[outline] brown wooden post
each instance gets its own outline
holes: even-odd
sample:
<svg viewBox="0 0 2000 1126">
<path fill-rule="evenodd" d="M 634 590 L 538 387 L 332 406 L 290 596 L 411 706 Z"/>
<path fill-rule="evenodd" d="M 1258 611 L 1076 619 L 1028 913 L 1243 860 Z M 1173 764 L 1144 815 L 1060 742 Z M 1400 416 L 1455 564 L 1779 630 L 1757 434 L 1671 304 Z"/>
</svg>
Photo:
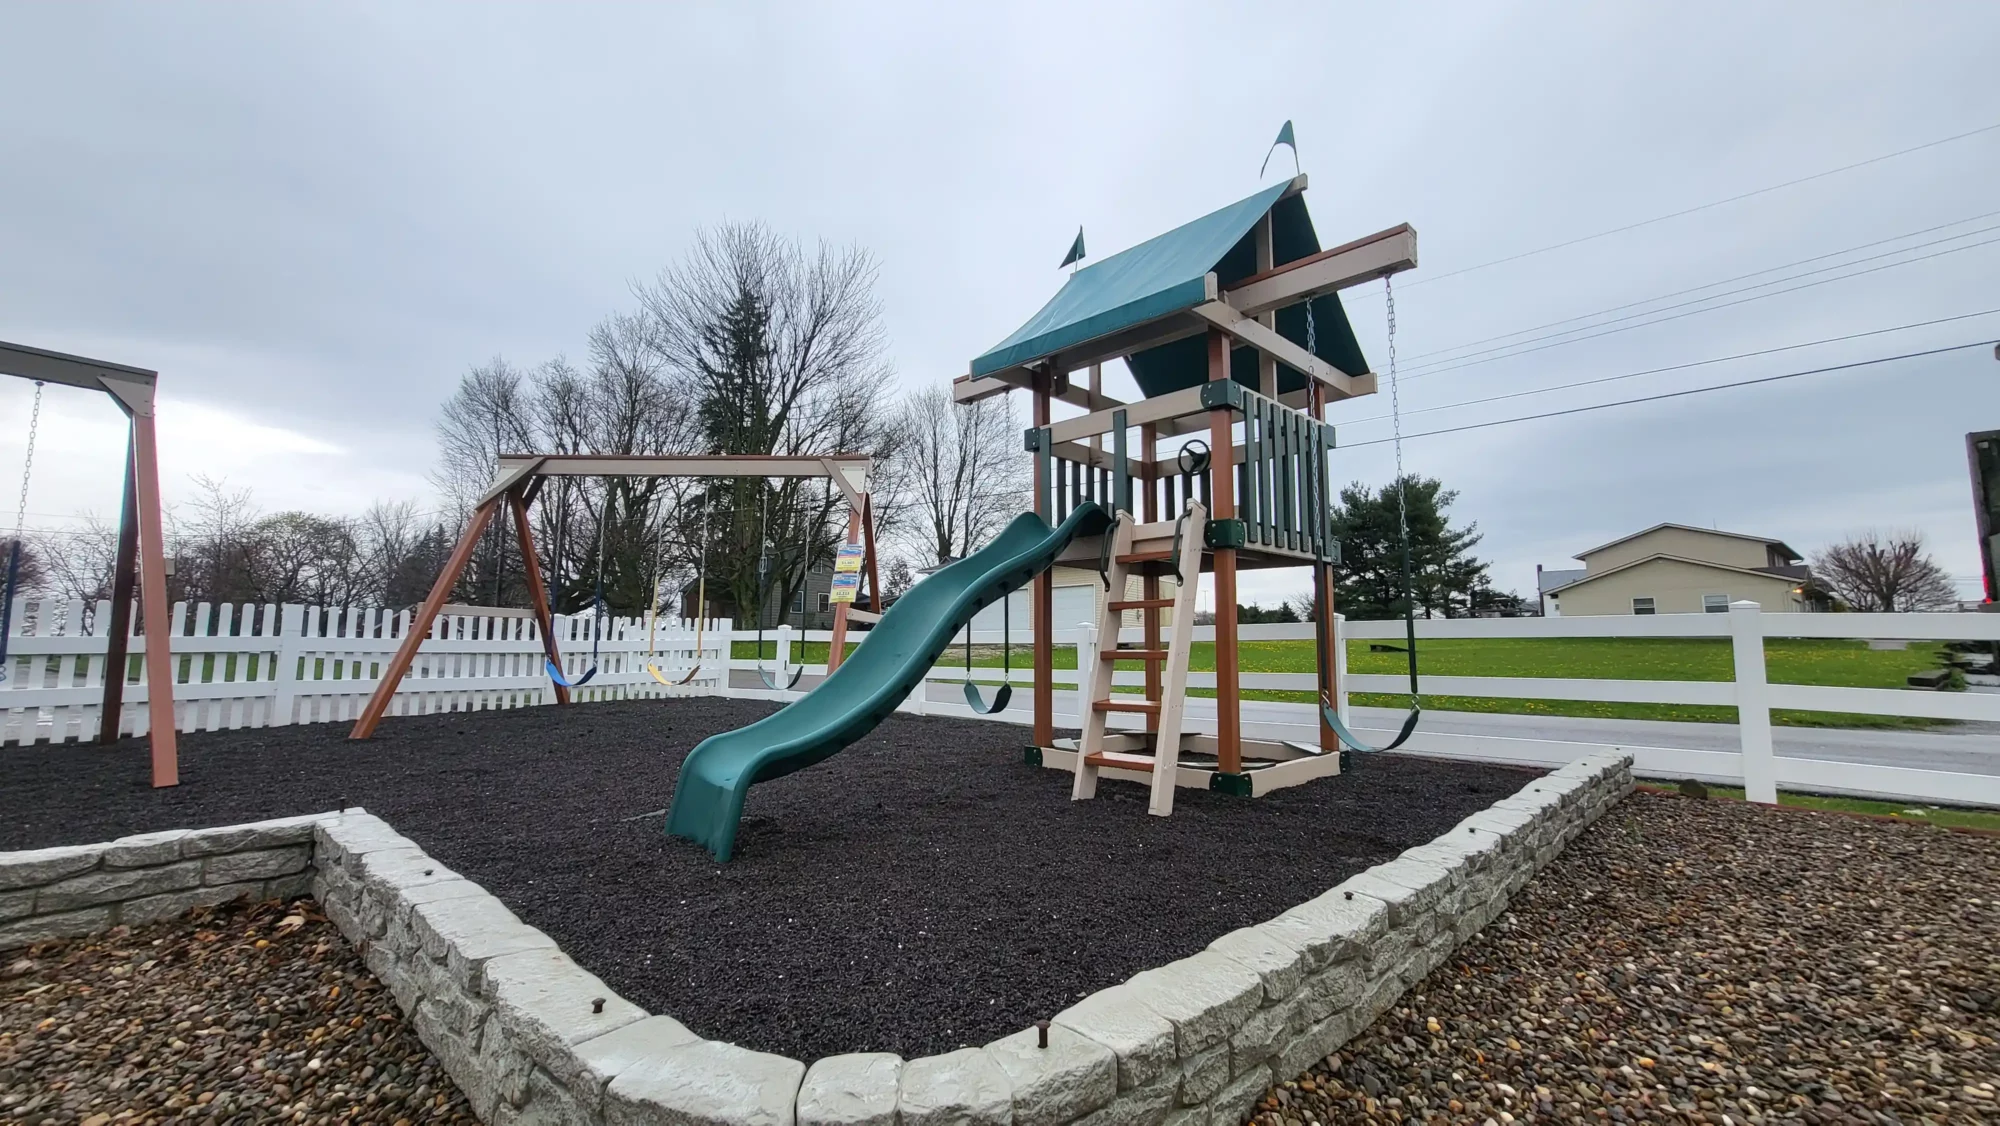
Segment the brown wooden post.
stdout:
<svg viewBox="0 0 2000 1126">
<path fill-rule="evenodd" d="M 422 642 L 428 635 L 437 616 L 471 557 L 503 498 L 496 496 L 474 510 L 457 545 L 411 625 L 349 736 L 350 740 L 364 740 L 370 737 L 392 701 L 402 679 L 407 673 Z"/>
<path fill-rule="evenodd" d="M 829 676 L 836 671 L 844 658 L 850 604 L 844 602 L 834 604 L 834 616 L 827 665 L 827 672 Z M 859 541 L 863 517 L 863 513 L 851 509 L 846 531 L 846 543 L 852 545 Z M 859 586 L 859 576 L 857 576 L 857 590 Z M 876 596 L 879 602 L 879 591 Z"/>
<path fill-rule="evenodd" d="M 1034 579 L 1031 586 L 1031 609 L 1034 669 L 1032 742 L 1036 747 L 1049 747 L 1053 742 L 1053 718 L 1052 569 L 1043 569 Z M 1051 422 L 1050 393 L 1053 372 L 1045 369 L 1036 373 L 1033 382 L 1032 420 L 1035 427 L 1046 428 Z M 1033 473 L 1034 507 L 1037 514 L 1053 523 L 1054 512 L 1045 511 L 1045 498 L 1048 492 L 1047 468 L 1054 469 L 1048 458 L 1037 456 Z M 1089 705 L 1080 702 L 1080 709 Z"/>
<path fill-rule="evenodd" d="M 1339 685 L 1337 681 L 1338 655 L 1334 647 L 1346 643 L 1334 633 L 1335 600 L 1334 579 L 1331 566 L 1317 561 L 1313 567 L 1314 582 L 1315 630 L 1320 640 L 1316 673 L 1320 701 L 1332 706 L 1337 705 Z M 1316 421 L 1324 421 L 1324 388 L 1316 379 L 1309 382 L 1309 412 Z M 1339 750 L 1339 740 L 1321 712 L 1318 719 L 1320 748 L 1329 752 Z M 1323 511 L 1330 506 L 1324 491 L 1328 486 L 1325 474 L 1316 468 L 1320 475 L 1312 484 Z"/>
<path fill-rule="evenodd" d="M 1241 728 L 1236 596 L 1236 551 L 1232 548 L 1217 548 L 1212 552 L 1215 602 L 1214 617 L 1218 771 L 1229 774 L 1241 773 Z M 1233 428 L 1234 412 L 1223 405 L 1210 411 L 1210 420 L 1212 520 L 1230 520 L 1236 517 Z M 1209 381 L 1214 382 L 1229 379 L 1230 341 L 1220 330 L 1210 329 L 1207 338 Z"/>
<path fill-rule="evenodd" d="M 106 631 L 107 645 L 98 744 L 114 744 L 120 736 L 123 696 L 128 674 L 128 647 L 137 565 L 139 527 L 135 475 L 135 442 L 128 429 L 128 446 L 118 539 L 115 558 L 109 622 L 100 627 Z"/>
<path fill-rule="evenodd" d="M 164 538 L 154 419 L 149 409 L 146 413 L 132 412 L 133 479 L 137 496 L 142 621 L 147 640 L 145 650 L 152 785 L 159 788 L 178 785 L 177 736 L 173 697 L 176 674 L 172 655 L 165 573 Z"/>
<path fill-rule="evenodd" d="M 1162 519 L 1161 504 L 1157 482 L 1159 474 L 1157 457 L 1158 433 L 1156 424 L 1144 424 L 1141 429 L 1140 455 L 1145 465 L 1140 479 L 1145 491 L 1142 509 L 1145 521 L 1149 523 Z M 1142 609 L 1143 646 L 1156 653 L 1163 649 L 1161 614 L 1159 607 L 1150 605 Z M 1144 661 L 1145 699 L 1155 703 L 1161 702 L 1163 689 L 1162 664 L 1157 660 Z M 1142 598 L 1150 602 L 1161 598 L 1161 582 L 1157 573 L 1149 566 L 1142 580 Z M 1148 731 L 1157 731 L 1160 723 L 1160 710 L 1152 710 L 1144 717 Z M 1107 592 L 1107 597 L 1126 599 L 1127 592 Z"/>
<path fill-rule="evenodd" d="M 529 499 L 520 491 L 509 491 L 507 497 L 518 542 L 524 558 L 524 573 L 537 623 L 550 660 L 555 660 L 557 655 L 554 640 L 552 609 L 532 536 L 528 512 Z M 561 684 L 552 682 L 557 705 L 568 705 L 571 701 L 568 689 Z"/>
</svg>

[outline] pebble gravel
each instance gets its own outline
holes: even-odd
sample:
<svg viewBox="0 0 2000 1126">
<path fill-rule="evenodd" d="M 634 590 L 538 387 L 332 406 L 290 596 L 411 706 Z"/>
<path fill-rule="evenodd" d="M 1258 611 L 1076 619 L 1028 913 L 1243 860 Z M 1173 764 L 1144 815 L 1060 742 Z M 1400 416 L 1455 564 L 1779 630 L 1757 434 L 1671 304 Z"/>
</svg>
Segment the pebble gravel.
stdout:
<svg viewBox="0 0 2000 1126">
<path fill-rule="evenodd" d="M 0 962 L 0 1123 L 28 1126 L 114 1126 L 165 1122 L 362 1124 L 475 1123 L 468 1104 L 403 1019 L 392 998 L 310 901 L 225 906 L 181 919 L 17 952 Z"/>
<path fill-rule="evenodd" d="M 2000 839 L 1832 814 L 1789 811 L 1641 791 L 1608 813 L 1522 890 L 1509 911 L 1357 1038 L 1306 1074 L 1270 1089 L 1251 1114 L 1256 1126 L 1434 1122 L 1966 1123 L 2000 1119 Z"/>
</svg>

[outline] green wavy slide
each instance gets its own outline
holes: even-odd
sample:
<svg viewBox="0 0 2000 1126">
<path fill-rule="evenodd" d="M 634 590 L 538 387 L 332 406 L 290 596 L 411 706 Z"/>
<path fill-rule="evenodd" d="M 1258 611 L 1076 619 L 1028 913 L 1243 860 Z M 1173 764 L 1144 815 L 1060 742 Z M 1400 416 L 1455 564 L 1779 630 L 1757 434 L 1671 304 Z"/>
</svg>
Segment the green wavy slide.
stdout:
<svg viewBox="0 0 2000 1126">
<path fill-rule="evenodd" d="M 805 697 L 748 726 L 709 737 L 692 750 L 682 765 L 666 823 L 667 833 L 700 843 L 719 861 L 730 860 L 747 793 L 752 785 L 817 764 L 862 737 L 896 709 L 975 614 L 1044 571 L 1072 539 L 1102 534 L 1111 526 L 1111 513 L 1086 501 L 1054 529 L 1034 513 L 1021 514 L 984 548 L 935 572 L 896 601 L 837 670 Z"/>
</svg>

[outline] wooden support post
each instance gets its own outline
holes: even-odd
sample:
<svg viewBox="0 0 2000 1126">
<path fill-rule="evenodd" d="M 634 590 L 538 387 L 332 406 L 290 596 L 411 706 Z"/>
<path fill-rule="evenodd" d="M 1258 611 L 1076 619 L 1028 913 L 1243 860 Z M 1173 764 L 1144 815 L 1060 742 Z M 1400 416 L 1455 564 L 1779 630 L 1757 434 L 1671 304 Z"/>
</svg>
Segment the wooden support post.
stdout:
<svg viewBox="0 0 2000 1126">
<path fill-rule="evenodd" d="M 834 603 L 834 614 L 828 658 L 826 663 L 828 676 L 837 670 L 843 660 L 848 623 L 849 603 Z M 846 543 L 851 545 L 859 542 L 864 513 L 851 509 L 846 531 Z M 857 575 L 857 589 L 859 584 Z"/>
<path fill-rule="evenodd" d="M 164 538 L 155 428 L 153 414 L 132 412 L 132 443 L 139 526 L 140 583 L 142 594 L 142 621 L 146 636 L 145 665 L 148 688 L 149 739 L 151 750 L 152 785 L 158 788 L 178 785 L 177 736 L 173 697 L 176 675 L 171 648 L 169 619 L 170 615 L 165 579 Z"/>
<path fill-rule="evenodd" d="M 532 536 L 528 512 L 530 498 L 519 489 L 506 494 L 517 538 L 524 560 L 524 574 L 537 624 L 550 660 L 555 661 L 557 657 L 554 641 L 552 609 Z M 568 689 L 559 683 L 552 683 L 558 705 L 568 705 L 571 701 Z"/>
<path fill-rule="evenodd" d="M 1341 699 L 1338 672 L 1342 666 L 1337 648 L 1346 644 L 1335 628 L 1335 577 L 1330 566 L 1319 561 L 1313 564 L 1315 628 L 1319 641 L 1316 673 L 1319 700 L 1337 706 Z M 1310 382 L 1308 392 L 1308 412 L 1315 421 L 1323 421 L 1325 392 L 1316 382 Z M 1321 712 L 1318 722 L 1320 747 L 1325 753 L 1339 750 L 1338 739 Z M 1321 467 L 1310 470 L 1321 474 L 1313 483 L 1314 493 L 1323 509 L 1331 507 L 1325 490 L 1330 486 Z M 1314 454 L 1314 465 L 1319 462 Z"/>
<path fill-rule="evenodd" d="M 128 446 L 118 539 L 115 558 L 109 622 L 98 626 L 105 631 L 107 642 L 98 743 L 104 745 L 115 743 L 120 736 L 123 696 L 128 674 L 128 647 L 137 565 L 139 527 L 135 475 L 135 441 L 128 429 Z"/>
<path fill-rule="evenodd" d="M 1053 742 L 1053 686 L 1052 601 L 1053 589 L 1051 569 L 1045 568 L 1035 576 L 1031 586 L 1031 608 L 1034 668 L 1032 744 L 1038 747 L 1049 747 Z M 1034 379 L 1032 421 L 1036 428 L 1048 427 L 1051 421 L 1051 388 L 1054 372 L 1043 370 Z M 1051 482 L 1044 478 L 1054 467 L 1050 458 L 1037 457 L 1035 465 L 1033 485 L 1036 511 L 1044 520 L 1054 523 L 1054 513 L 1043 510 Z"/>
<path fill-rule="evenodd" d="M 427 635 L 496 512 L 503 497 L 494 496 L 474 510 L 459 541 L 425 601 L 419 609 L 400 645 L 350 734 L 350 740 L 368 739 L 391 703 L 423 640 Z"/>
<path fill-rule="evenodd" d="M 1228 774 L 1241 774 L 1241 722 L 1236 597 L 1236 551 L 1232 547 L 1213 550 L 1215 657 L 1218 771 Z M 1228 520 L 1236 517 L 1234 466 L 1228 452 L 1234 449 L 1233 412 L 1225 406 L 1210 410 L 1211 482 L 1212 519 Z M 1229 379 L 1230 337 L 1213 328 L 1207 334 L 1209 382 Z"/>
</svg>

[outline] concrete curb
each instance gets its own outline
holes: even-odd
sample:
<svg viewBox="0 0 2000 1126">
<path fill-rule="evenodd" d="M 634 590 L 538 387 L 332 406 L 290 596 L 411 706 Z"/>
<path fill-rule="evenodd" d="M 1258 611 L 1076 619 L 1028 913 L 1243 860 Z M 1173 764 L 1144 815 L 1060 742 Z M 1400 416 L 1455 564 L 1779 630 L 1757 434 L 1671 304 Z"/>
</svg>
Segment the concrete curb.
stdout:
<svg viewBox="0 0 2000 1126">
<path fill-rule="evenodd" d="M 886 1054 L 834 1056 L 812 1064 L 703 1039 L 670 1017 L 649 1014 L 614 993 L 476 884 L 445 868 L 383 821 L 361 810 L 181 834 L 151 834 L 96 846 L 0 855 L 0 921 L 13 902 L 29 905 L 0 932 L 62 938 L 157 914 L 171 898 L 214 894 L 312 893 L 396 999 L 487 1126 L 539 1123 L 702 1126 L 1235 1126 L 1272 1081 L 1298 1075 L 1365 1027 L 1505 909 L 1512 893 L 1633 786 L 1630 756 L 1605 752 L 1562 767 L 1424 844 L 1266 922 L 1221 936 L 1208 949 L 1095 993 L 1053 1017 L 1046 1049 L 1033 1028 L 976 1048 L 908 1061 Z"/>
</svg>

